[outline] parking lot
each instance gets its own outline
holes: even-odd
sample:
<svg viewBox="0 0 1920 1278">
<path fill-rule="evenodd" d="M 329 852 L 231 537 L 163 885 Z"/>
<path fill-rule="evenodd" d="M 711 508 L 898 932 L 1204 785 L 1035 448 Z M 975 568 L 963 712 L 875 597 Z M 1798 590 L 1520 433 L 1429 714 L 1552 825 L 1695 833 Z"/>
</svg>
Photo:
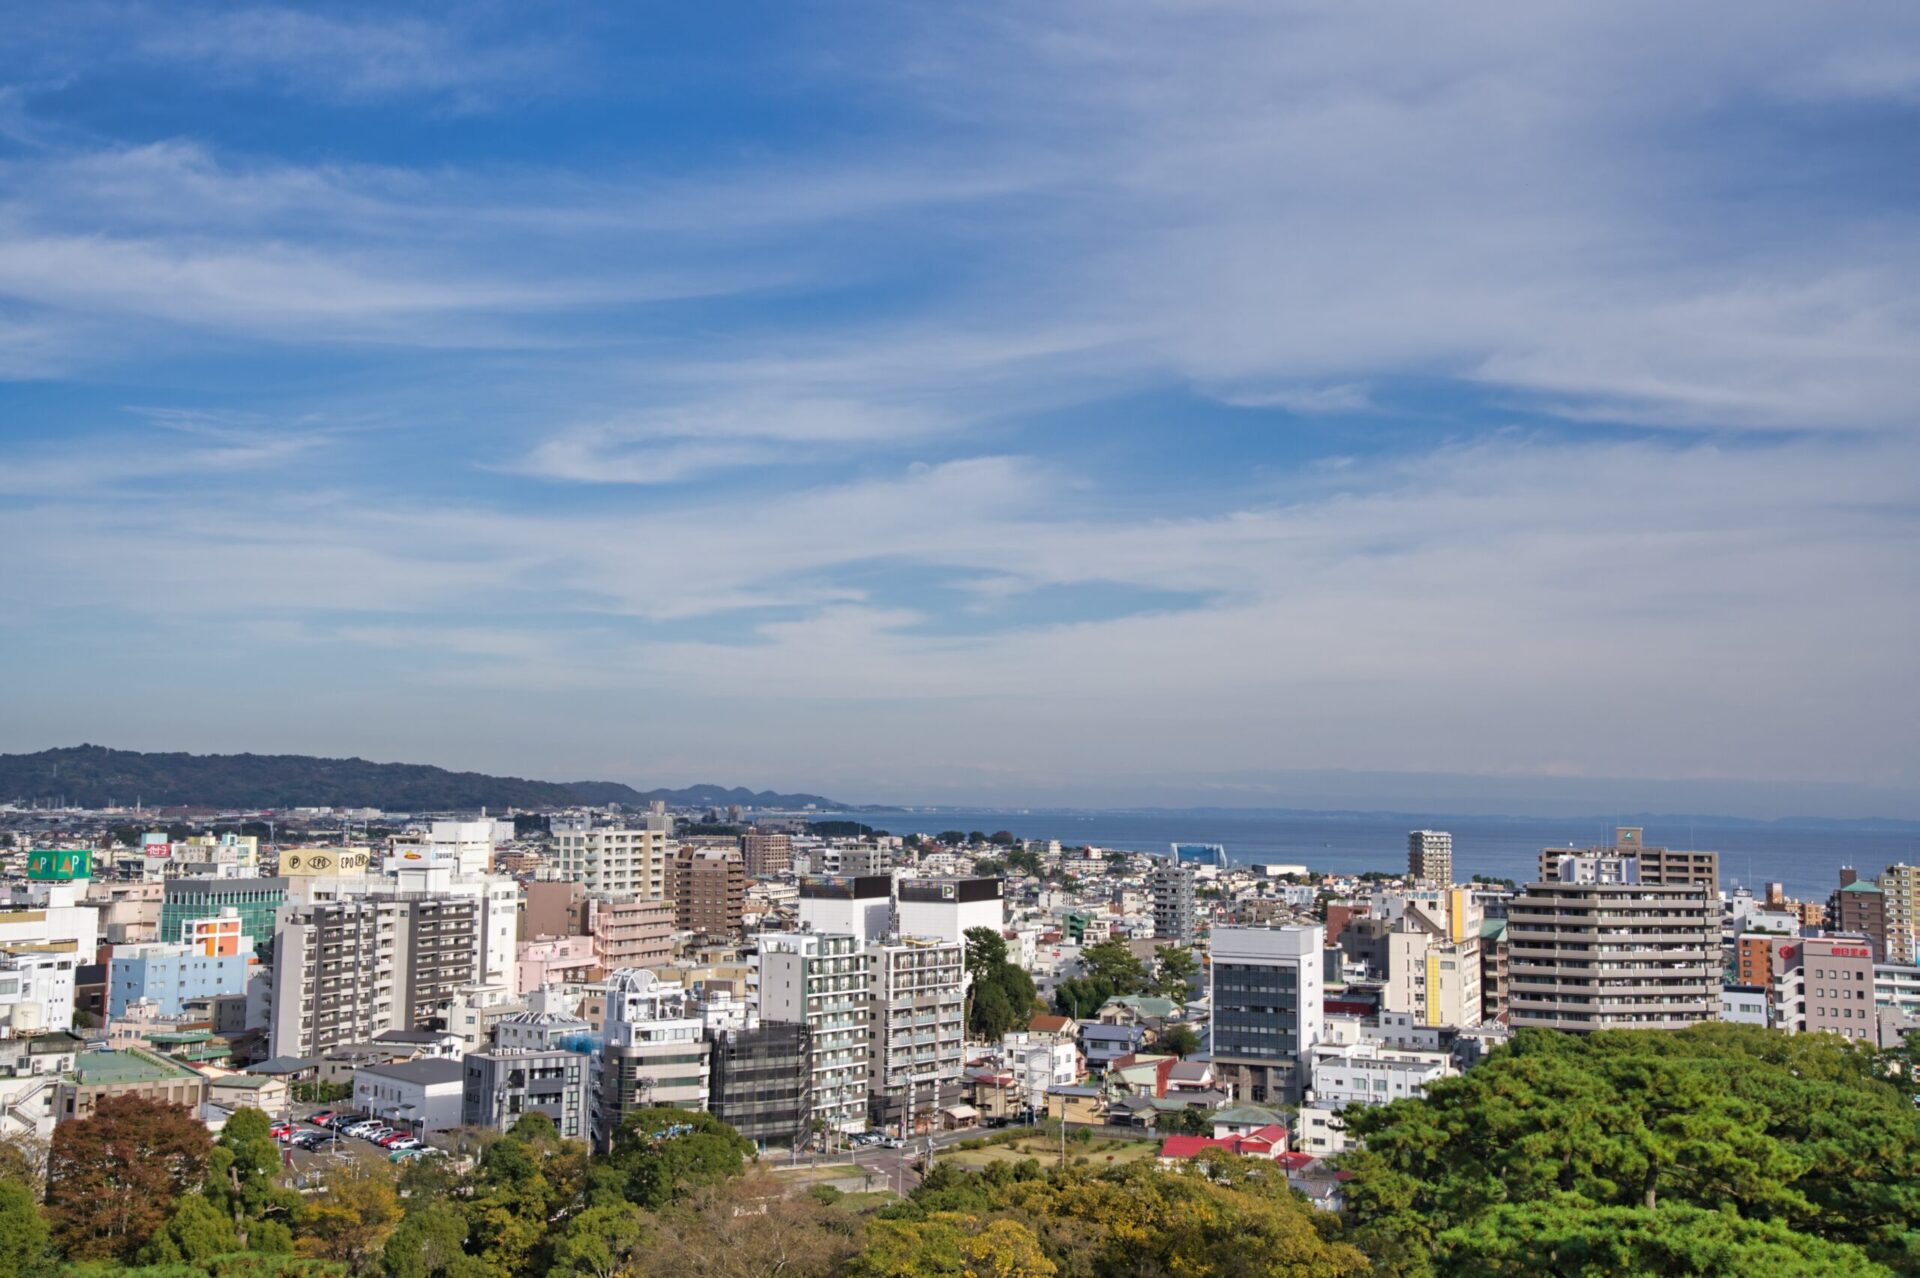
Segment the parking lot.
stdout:
<svg viewBox="0 0 1920 1278">
<path fill-rule="evenodd" d="M 284 1163 L 294 1175 L 296 1186 L 308 1187 L 327 1171 L 351 1163 L 386 1166 L 392 1164 L 394 1151 L 362 1138 L 336 1130 L 315 1125 L 312 1116 L 349 1111 L 317 1105 L 303 1105 L 296 1108 L 307 1112 L 291 1120 L 294 1135 L 303 1137 L 300 1144 L 281 1139 Z"/>
</svg>

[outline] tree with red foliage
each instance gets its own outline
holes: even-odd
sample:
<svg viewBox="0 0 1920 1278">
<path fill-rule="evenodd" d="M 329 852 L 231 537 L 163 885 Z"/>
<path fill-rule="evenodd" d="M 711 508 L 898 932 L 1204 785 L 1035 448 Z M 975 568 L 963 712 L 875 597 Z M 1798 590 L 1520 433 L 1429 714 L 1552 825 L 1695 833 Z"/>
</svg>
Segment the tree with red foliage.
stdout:
<svg viewBox="0 0 1920 1278">
<path fill-rule="evenodd" d="M 101 1097 L 89 1118 L 59 1124 L 53 1134 L 48 1172 L 47 1212 L 56 1242 L 70 1260 L 129 1259 L 167 1219 L 179 1196 L 202 1183 L 212 1145 L 208 1131 L 187 1108 L 134 1095 Z"/>
</svg>

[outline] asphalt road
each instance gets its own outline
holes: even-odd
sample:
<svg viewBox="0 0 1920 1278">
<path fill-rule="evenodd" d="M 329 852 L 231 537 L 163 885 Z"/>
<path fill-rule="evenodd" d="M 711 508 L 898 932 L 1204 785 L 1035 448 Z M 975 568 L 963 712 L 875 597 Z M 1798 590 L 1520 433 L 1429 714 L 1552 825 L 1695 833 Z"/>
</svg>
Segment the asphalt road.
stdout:
<svg viewBox="0 0 1920 1278">
<path fill-rule="evenodd" d="M 798 1160 L 771 1159 L 765 1164 L 771 1168 L 798 1167 L 855 1166 L 868 1175 L 874 1189 L 885 1188 L 904 1195 L 919 1185 L 920 1175 L 914 1167 L 928 1156 L 929 1140 L 934 1154 L 967 1140 L 999 1133 L 989 1129 L 971 1129 L 936 1133 L 914 1138 L 906 1149 L 891 1149 L 876 1145 L 853 1150 L 838 1150 L 830 1154 L 805 1157 Z"/>
</svg>

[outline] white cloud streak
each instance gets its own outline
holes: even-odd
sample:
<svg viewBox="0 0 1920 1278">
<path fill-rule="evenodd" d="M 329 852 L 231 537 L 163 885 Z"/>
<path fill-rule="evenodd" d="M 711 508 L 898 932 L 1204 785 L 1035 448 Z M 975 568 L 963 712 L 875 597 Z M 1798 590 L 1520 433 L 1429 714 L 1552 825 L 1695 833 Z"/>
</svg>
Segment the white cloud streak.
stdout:
<svg viewBox="0 0 1920 1278">
<path fill-rule="evenodd" d="M 1910 784 L 1920 752 L 1908 666 L 1915 625 L 1920 226 L 1866 171 L 1885 154 L 1801 155 L 1800 112 L 1900 108 L 1912 100 L 1920 21 L 1909 6 L 1393 6 L 1390 18 L 1347 5 L 1166 2 L 924 11 L 918 38 L 858 60 L 907 121 L 937 121 L 938 149 L 898 141 L 679 172 L 446 171 L 240 160 L 203 141 L 49 143 L 6 161 L 0 258 L 0 372 L 110 365 L 150 326 L 284 345 L 369 341 L 526 352 L 522 400 L 496 407 L 484 363 L 431 371 L 446 463 L 516 488 L 403 502 L 309 482 L 310 422 L 82 454 L 48 445 L 0 454 L 0 494 L 129 493 L 144 475 L 175 476 L 207 504 L 0 505 L 1 580 L 51 610 L 110 606 L 168 618 L 237 606 L 294 621 L 297 649 L 379 661 L 432 654 L 434 679 L 523 698 L 583 689 L 630 709 L 680 697 L 751 708 L 837 766 L 886 765 L 909 737 L 922 775 L 991 758 L 1007 773 L 1090 775 L 1172 758 L 1197 771 L 1341 767 L 1445 772 L 1790 776 Z M 1300 469 L 1213 501 L 1099 472 L 1088 405 L 1133 391 L 1188 391 L 1243 408 L 1345 420 L 1394 412 L 1403 381 L 1447 388 L 1454 440 Z M 257 11 L 193 24 L 142 54 L 356 98 L 425 93 L 456 104 L 514 83 L 520 65 L 462 58 L 458 32 Z M 1016 624 L 1051 592 L 1098 585 L 1142 593 L 1117 619 Z M 919 594 L 861 582 L 873 561 L 957 583 Z M 694 713 L 671 749 L 726 756 Z M 1580 431 L 1592 423 L 1670 430 L 1662 443 Z M 1058 444 L 1050 416 L 1076 408 L 1078 436 Z M 1488 401 L 1537 429 L 1495 430 Z"/>
</svg>

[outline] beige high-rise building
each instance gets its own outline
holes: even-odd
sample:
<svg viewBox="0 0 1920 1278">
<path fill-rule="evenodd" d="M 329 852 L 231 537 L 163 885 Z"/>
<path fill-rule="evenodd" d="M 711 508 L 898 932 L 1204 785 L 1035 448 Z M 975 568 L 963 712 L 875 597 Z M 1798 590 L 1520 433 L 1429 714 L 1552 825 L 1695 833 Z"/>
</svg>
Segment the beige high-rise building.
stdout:
<svg viewBox="0 0 1920 1278">
<path fill-rule="evenodd" d="M 763 831 L 755 827 L 745 834 L 742 841 L 745 870 L 750 877 L 773 877 L 788 874 L 791 869 L 792 839 L 788 833 Z"/>
<path fill-rule="evenodd" d="M 1418 830 L 1408 833 L 1408 876 L 1414 883 L 1434 887 L 1450 887 L 1453 881 L 1452 850 L 1451 834 L 1443 831 Z"/>
<path fill-rule="evenodd" d="M 1903 864 L 1891 865 L 1880 877 L 1879 884 L 1882 891 L 1885 917 L 1885 945 L 1887 961 L 1902 964 L 1912 964 L 1920 947 L 1920 867 Z"/>
<path fill-rule="evenodd" d="M 1410 894 L 1401 913 L 1383 939 L 1388 979 L 1381 998 L 1384 1010 L 1412 1015 L 1417 1025 L 1464 1028 L 1480 1024 L 1483 1018 L 1481 943 L 1481 911 L 1469 890 L 1450 888 L 1444 891 Z"/>
<path fill-rule="evenodd" d="M 869 1090 L 870 1118 L 876 1125 L 909 1133 L 938 1128 L 940 1107 L 957 1102 L 965 1061 L 964 943 L 908 938 L 895 943 L 870 943 L 864 953 L 869 966 L 872 1003 Z"/>
<path fill-rule="evenodd" d="M 1581 1032 L 1610 1028 L 1677 1028 L 1717 1017 L 1720 991 L 1720 902 L 1706 885 L 1627 882 L 1533 883 L 1509 902 L 1507 924 L 1509 973 L 1508 1018 L 1513 1028 L 1542 1027 Z"/>
<path fill-rule="evenodd" d="M 635 899 L 619 900 L 590 899 L 587 905 L 588 927 L 593 939 L 597 967 L 609 972 L 624 968 L 647 969 L 662 967 L 673 959 L 672 933 L 675 923 L 675 906 L 672 901 Z"/>
<path fill-rule="evenodd" d="M 555 829 L 553 861 L 561 878 L 582 883 L 589 893 L 628 894 L 656 900 L 667 896 L 667 864 L 670 853 L 671 832 L 651 821 L 648 828 L 567 828 Z"/>
</svg>

